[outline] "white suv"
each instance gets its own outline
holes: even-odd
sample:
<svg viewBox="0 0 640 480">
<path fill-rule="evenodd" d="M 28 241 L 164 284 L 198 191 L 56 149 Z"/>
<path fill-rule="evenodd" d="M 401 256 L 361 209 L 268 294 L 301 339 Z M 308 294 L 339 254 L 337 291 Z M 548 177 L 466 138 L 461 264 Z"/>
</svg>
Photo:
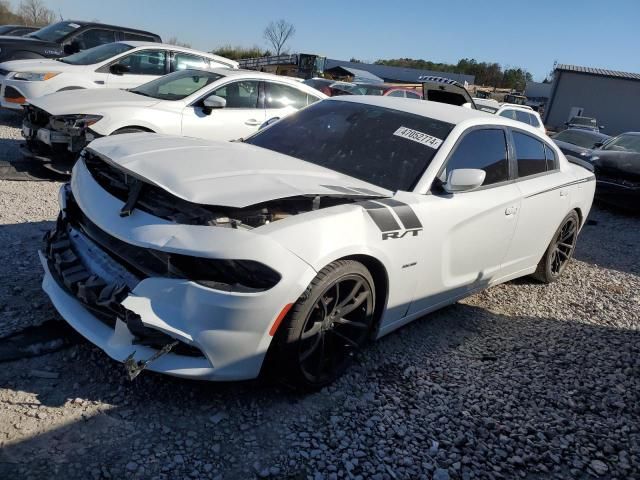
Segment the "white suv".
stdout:
<svg viewBox="0 0 640 480">
<path fill-rule="evenodd" d="M 173 45 L 134 41 L 124 41 L 102 45 L 59 59 L 18 60 L 0 63 L 0 103 L 2 107 L 17 110 L 30 100 L 55 92 L 68 90 L 105 88 L 132 88 L 174 71 L 189 68 L 238 68 L 238 62 L 212 54 Z"/>
<path fill-rule="evenodd" d="M 544 134 L 547 134 L 539 114 L 530 107 L 521 105 L 511 104 L 502 104 L 495 114 L 530 125 L 539 130 Z"/>
</svg>

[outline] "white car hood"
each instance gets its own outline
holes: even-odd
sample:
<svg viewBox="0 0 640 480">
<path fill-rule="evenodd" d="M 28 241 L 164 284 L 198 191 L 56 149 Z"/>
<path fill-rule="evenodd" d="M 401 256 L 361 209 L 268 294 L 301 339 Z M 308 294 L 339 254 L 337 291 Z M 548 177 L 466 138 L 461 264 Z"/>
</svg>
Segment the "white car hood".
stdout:
<svg viewBox="0 0 640 480">
<path fill-rule="evenodd" d="M 0 63 L 0 69 L 1 69 L 11 72 L 63 72 L 71 70 L 76 70 L 83 67 L 83 66 L 72 65 L 49 59 L 26 59 L 24 60 L 16 60 Z"/>
<path fill-rule="evenodd" d="M 242 143 L 228 142 L 217 142 L 192 138 L 144 133 L 103 137 L 91 143 L 87 149 L 100 157 L 139 178 L 160 187 L 178 197 L 193 203 L 241 208 L 272 200 L 303 195 L 363 196 L 391 196 L 392 192 L 329 169 L 265 149 Z"/>
<path fill-rule="evenodd" d="M 73 90 L 58 92 L 32 99 L 28 99 L 29 103 L 44 110 L 52 115 L 81 114 L 100 114 L 106 110 L 113 107 L 149 107 L 159 102 L 160 100 L 132 93 L 125 90 L 117 89 L 88 89 L 84 90 Z"/>
</svg>

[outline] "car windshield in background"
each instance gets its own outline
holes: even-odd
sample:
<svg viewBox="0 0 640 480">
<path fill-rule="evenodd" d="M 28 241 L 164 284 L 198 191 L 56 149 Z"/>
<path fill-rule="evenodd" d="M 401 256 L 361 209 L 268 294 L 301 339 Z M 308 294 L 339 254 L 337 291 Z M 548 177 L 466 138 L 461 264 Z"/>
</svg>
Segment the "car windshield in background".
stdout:
<svg viewBox="0 0 640 480">
<path fill-rule="evenodd" d="M 82 26 L 73 22 L 59 22 L 54 24 L 49 25 L 27 35 L 25 36 L 36 38 L 40 40 L 51 42 L 58 42 L 67 35 Z"/>
<path fill-rule="evenodd" d="M 591 126 L 595 127 L 596 125 L 596 121 L 594 118 L 584 117 L 573 117 L 569 123 L 575 125 Z"/>
<path fill-rule="evenodd" d="M 453 128 L 452 124 L 421 116 L 396 110 L 354 102 L 328 100 L 320 102 L 278 122 L 247 139 L 248 143 L 319 165 L 393 191 L 401 190 L 411 191 L 433 158 L 443 140 L 447 137 Z"/>
<path fill-rule="evenodd" d="M 603 141 L 603 137 L 599 135 L 591 133 L 587 131 L 573 130 L 564 130 L 553 136 L 553 139 L 586 148 L 594 148 L 595 144 Z"/>
<path fill-rule="evenodd" d="M 110 43 L 85 50 L 63 58 L 58 59 L 59 61 L 74 65 L 89 65 L 99 63 L 120 54 L 132 49 L 133 47 L 129 45 L 121 43 Z"/>
<path fill-rule="evenodd" d="M 603 150 L 622 151 L 627 152 L 640 153 L 640 134 L 622 134 L 609 141 L 603 148 Z"/>
<path fill-rule="evenodd" d="M 223 77 L 217 73 L 186 69 L 169 74 L 130 90 L 133 93 L 163 100 L 181 100 L 191 95 L 201 89 Z"/>
</svg>

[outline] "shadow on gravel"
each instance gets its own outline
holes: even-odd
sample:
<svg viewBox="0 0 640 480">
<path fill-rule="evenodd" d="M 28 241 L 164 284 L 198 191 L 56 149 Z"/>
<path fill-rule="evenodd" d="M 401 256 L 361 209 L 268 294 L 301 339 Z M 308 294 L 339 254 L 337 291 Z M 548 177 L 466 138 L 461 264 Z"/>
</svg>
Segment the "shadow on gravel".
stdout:
<svg viewBox="0 0 640 480">
<path fill-rule="evenodd" d="M 575 255 L 575 259 L 606 268 L 640 276 L 640 214 L 632 214 L 610 207 L 599 204 L 595 204 L 579 237 Z"/>
<path fill-rule="evenodd" d="M 273 465 L 299 479 L 313 471 L 303 453 L 315 448 L 304 439 L 313 434 L 317 448 L 324 444 L 323 455 L 340 464 L 342 444 L 366 439 L 364 457 L 397 471 L 397 478 L 414 478 L 410 471 L 397 470 L 404 464 L 394 457 L 374 459 L 380 441 L 399 451 L 407 450 L 424 460 L 417 473 L 429 474 L 429 468 L 442 467 L 455 471 L 493 472 L 499 464 L 503 479 L 525 474 L 529 478 L 546 478 L 550 471 L 566 477 L 583 478 L 595 458 L 622 478 L 633 478 L 627 455 L 640 443 L 637 420 L 640 416 L 640 333 L 546 318 L 508 317 L 469 305 L 455 305 L 415 322 L 368 348 L 358 363 L 336 385 L 313 395 L 294 394 L 277 386 L 259 383 L 212 384 L 178 380 L 146 372 L 132 383 L 125 381 L 122 366 L 87 344 L 29 362 L 30 369 L 47 366 L 61 375 L 56 380 L 30 377 L 23 361 L 6 364 L 0 373 L 0 386 L 8 390 L 26 392 L 41 406 L 73 409 L 76 419 L 65 424 L 56 419 L 55 409 L 41 420 L 15 419 L 20 440 L 5 445 L 0 454 L 0 478 L 17 471 L 37 475 L 63 474 L 67 478 L 85 478 L 76 465 L 83 457 L 82 470 L 109 465 L 109 474 L 117 478 L 127 474 L 128 464 L 145 465 L 141 478 L 152 478 L 168 466 L 171 478 L 181 477 L 208 463 L 228 478 L 253 478 L 253 463 Z M 331 440 L 336 427 L 343 431 L 341 441 Z M 95 409 L 96 403 L 107 407 L 101 412 Z M 286 467 L 292 458 L 296 467 Z M 297 431 L 309 432 L 298 438 Z M 176 451 L 182 461 L 175 462 Z"/>
</svg>

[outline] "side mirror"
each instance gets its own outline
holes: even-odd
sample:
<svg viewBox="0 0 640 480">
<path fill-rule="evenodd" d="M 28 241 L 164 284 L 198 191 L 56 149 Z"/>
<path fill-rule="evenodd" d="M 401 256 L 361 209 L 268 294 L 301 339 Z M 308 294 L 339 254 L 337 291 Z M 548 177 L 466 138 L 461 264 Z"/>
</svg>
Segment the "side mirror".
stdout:
<svg viewBox="0 0 640 480">
<path fill-rule="evenodd" d="M 455 169 L 448 174 L 447 182 L 441 187 L 448 193 L 456 193 L 474 190 L 482 185 L 486 176 L 486 172 L 479 169 Z"/>
<path fill-rule="evenodd" d="M 281 118 L 278 117 L 272 117 L 261 124 L 258 130 L 261 130 L 276 122 Z"/>
<path fill-rule="evenodd" d="M 221 109 L 226 107 L 226 99 L 216 95 L 211 95 L 205 98 L 202 102 L 202 107 L 203 111 L 206 115 L 210 115 L 213 109 Z"/>
<path fill-rule="evenodd" d="M 126 65 L 116 63 L 110 66 L 109 69 L 110 72 L 115 75 L 121 75 L 130 71 L 130 67 Z"/>
</svg>

